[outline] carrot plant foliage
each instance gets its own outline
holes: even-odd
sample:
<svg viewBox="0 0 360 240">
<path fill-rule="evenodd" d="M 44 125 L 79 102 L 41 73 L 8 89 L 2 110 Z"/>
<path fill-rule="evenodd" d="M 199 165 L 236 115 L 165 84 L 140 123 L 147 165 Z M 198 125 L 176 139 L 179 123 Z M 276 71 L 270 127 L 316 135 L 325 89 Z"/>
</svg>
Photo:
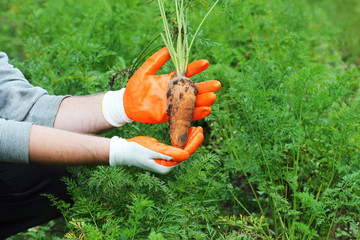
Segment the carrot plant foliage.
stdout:
<svg viewBox="0 0 360 240">
<path fill-rule="evenodd" d="M 66 221 L 65 239 L 355 239 L 359 238 L 360 196 L 360 68 L 360 46 L 358 28 L 360 3 L 354 0 L 337 1 L 323 0 L 221 0 L 207 18 L 193 45 L 189 62 L 203 58 L 210 60 L 210 67 L 205 72 L 193 77 L 194 82 L 217 79 L 222 83 L 210 116 L 193 124 L 204 127 L 205 140 L 201 148 L 188 160 L 164 177 L 134 168 L 87 167 L 71 168 L 75 178 L 66 180 L 74 201 L 73 205 L 64 204 L 61 200 L 48 196 L 61 210 Z M 82 95 L 110 90 L 109 81 L 113 89 L 124 87 L 131 72 L 153 52 L 163 46 L 160 36 L 162 24 L 156 1 L 125 0 L 121 1 L 110 0 L 98 1 L 93 0 L 39 1 L 2 0 L 0 6 L 0 50 L 7 52 L 14 65 L 21 69 L 32 84 L 46 88 L 52 94 L 65 94 Z M 116 135 L 126 138 L 142 135 L 153 137 L 170 145 L 167 123 L 151 124 L 133 123 L 103 134 L 108 137 Z M 188 17 L 190 23 L 187 34 L 193 36 L 198 25 L 215 1 L 185 1 L 190 11 Z M 176 17 L 171 10 L 166 12 L 170 27 L 176 25 Z M 161 71 L 174 71 L 173 66 L 169 63 Z M 171 9 L 171 1 L 165 1 L 167 9 Z"/>
</svg>

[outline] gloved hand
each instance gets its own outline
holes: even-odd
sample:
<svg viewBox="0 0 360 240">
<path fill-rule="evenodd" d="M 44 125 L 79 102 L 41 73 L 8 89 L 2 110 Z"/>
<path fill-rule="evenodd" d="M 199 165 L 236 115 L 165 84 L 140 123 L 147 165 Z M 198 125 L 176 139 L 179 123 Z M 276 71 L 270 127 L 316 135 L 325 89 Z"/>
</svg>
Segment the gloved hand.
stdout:
<svg viewBox="0 0 360 240">
<path fill-rule="evenodd" d="M 170 172 L 172 168 L 179 164 L 183 161 L 188 159 L 190 155 L 194 153 L 202 143 L 204 137 L 202 127 L 193 127 L 189 129 L 187 144 L 184 149 L 173 147 L 159 142 L 154 138 L 142 136 L 133 138 L 127 140 L 116 137 L 111 138 L 110 143 L 110 147 L 109 162 L 110 166 L 134 166 L 161 174 L 166 174 Z"/>
<path fill-rule="evenodd" d="M 168 122 L 168 117 L 166 112 L 167 108 L 167 87 L 175 72 L 162 75 L 155 75 L 158 70 L 171 58 L 167 48 L 162 48 L 145 61 L 144 63 L 129 80 L 125 88 L 118 91 L 110 91 L 105 94 L 103 102 L 103 114 L 106 120 L 112 125 L 117 127 L 123 125 L 127 122 L 135 121 L 145 123 L 151 123 Z M 213 92 L 217 90 L 221 87 L 221 82 L 214 80 L 194 84 L 198 89 L 195 110 L 193 116 L 193 120 L 201 119 L 209 115 L 212 111 L 210 107 L 215 101 L 216 96 Z M 190 77 L 203 71 L 209 66 L 208 60 L 198 60 L 188 65 L 186 77 Z"/>
</svg>

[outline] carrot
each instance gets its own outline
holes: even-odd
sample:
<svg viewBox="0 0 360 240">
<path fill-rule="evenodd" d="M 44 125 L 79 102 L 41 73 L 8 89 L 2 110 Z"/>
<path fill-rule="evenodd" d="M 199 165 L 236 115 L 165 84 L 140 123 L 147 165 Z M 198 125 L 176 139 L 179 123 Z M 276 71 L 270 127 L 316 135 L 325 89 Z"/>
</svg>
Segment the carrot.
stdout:
<svg viewBox="0 0 360 240">
<path fill-rule="evenodd" d="M 187 137 L 195 107 L 197 89 L 191 79 L 184 77 L 175 77 L 169 82 L 167 95 L 168 101 L 168 109 L 167 113 L 169 117 L 170 136 L 172 145 L 180 148 L 184 148 L 187 141 Z"/>
<path fill-rule="evenodd" d="M 187 69 L 189 54 L 190 50 L 199 31 L 204 21 L 219 0 L 216 1 L 202 20 L 195 33 L 190 44 L 188 42 L 187 33 L 186 16 L 184 0 L 175 0 L 176 17 L 177 27 L 176 48 L 175 48 L 166 17 L 163 0 L 158 0 L 158 2 L 164 26 L 164 34 L 161 35 L 170 55 L 176 69 L 176 76 L 169 82 L 167 94 L 168 104 L 168 108 L 167 113 L 169 117 L 170 138 L 173 146 L 181 148 L 185 147 L 188 136 L 188 132 L 194 112 L 196 101 L 197 88 L 191 79 L 185 77 Z"/>
</svg>

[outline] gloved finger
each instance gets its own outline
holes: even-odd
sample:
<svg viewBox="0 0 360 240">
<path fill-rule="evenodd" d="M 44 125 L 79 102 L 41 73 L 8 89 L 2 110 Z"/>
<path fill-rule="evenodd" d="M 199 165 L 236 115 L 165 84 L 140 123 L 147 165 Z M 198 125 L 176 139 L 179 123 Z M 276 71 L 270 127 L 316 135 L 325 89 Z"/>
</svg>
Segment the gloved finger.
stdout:
<svg viewBox="0 0 360 240">
<path fill-rule="evenodd" d="M 155 53 L 147 59 L 137 71 L 138 72 L 144 72 L 150 75 L 155 75 L 158 70 L 170 59 L 170 55 L 166 47 L 164 47 Z"/>
<path fill-rule="evenodd" d="M 205 60 L 198 60 L 189 64 L 188 65 L 187 70 L 186 77 L 190 78 L 190 77 L 199 73 L 203 71 L 208 68 L 209 64 L 209 61 Z"/>
<path fill-rule="evenodd" d="M 197 86 L 198 92 L 197 94 L 201 94 L 209 92 L 213 92 L 219 90 L 221 87 L 221 83 L 219 81 L 215 80 L 210 80 L 202 82 L 198 83 L 195 83 L 196 88 Z"/>
<path fill-rule="evenodd" d="M 196 100 L 195 107 L 208 106 L 210 106 L 215 102 L 216 98 L 216 94 L 212 92 L 209 92 L 205 93 L 196 95 Z"/>
<path fill-rule="evenodd" d="M 188 138 L 187 144 L 186 145 L 184 149 L 186 151 L 190 154 L 189 155 L 193 154 L 200 146 L 202 143 L 204 138 L 203 131 L 202 127 L 197 127 L 193 132 Z"/>
<path fill-rule="evenodd" d="M 196 131 L 197 127 L 191 127 L 188 132 L 187 143 L 189 141 L 192 136 L 193 136 L 195 131 Z"/>
<path fill-rule="evenodd" d="M 154 159 L 154 161 L 158 164 L 163 166 L 170 167 L 175 166 L 181 163 L 182 161 L 169 160 L 169 161 L 161 159 Z"/>
<path fill-rule="evenodd" d="M 196 127 L 191 127 L 188 132 L 187 142 L 186 145 L 188 145 L 194 136 L 198 135 L 199 134 L 203 134 L 203 128 L 200 126 Z"/>
<path fill-rule="evenodd" d="M 159 174 L 164 175 L 168 174 L 172 169 L 175 166 L 164 166 L 160 165 L 155 162 L 152 163 L 155 165 L 153 169 L 151 169 L 149 170 Z M 166 162 L 168 161 L 163 160 Z M 181 163 L 180 161 L 179 163 Z"/>
<path fill-rule="evenodd" d="M 184 151 L 183 149 L 167 145 L 159 142 L 154 138 L 141 136 L 142 137 L 135 137 L 127 140 L 130 141 L 135 142 L 153 151 L 169 156 L 175 160 L 178 161 L 182 161 L 187 160 L 189 156 L 188 152 Z"/>
<path fill-rule="evenodd" d="M 210 107 L 206 106 L 202 106 L 200 107 L 196 107 L 194 111 L 193 118 L 192 116 L 192 121 L 193 121 L 205 118 L 206 117 L 211 114 L 212 110 Z"/>
<path fill-rule="evenodd" d="M 192 127 L 189 129 L 187 143 L 184 149 L 186 151 L 190 154 L 189 155 L 193 154 L 199 147 L 201 144 L 204 138 L 203 134 L 203 130 L 202 127 Z M 172 160 L 168 161 L 160 159 L 155 159 L 155 162 L 161 165 L 166 166 L 175 166 L 181 163 L 181 161 Z"/>
</svg>

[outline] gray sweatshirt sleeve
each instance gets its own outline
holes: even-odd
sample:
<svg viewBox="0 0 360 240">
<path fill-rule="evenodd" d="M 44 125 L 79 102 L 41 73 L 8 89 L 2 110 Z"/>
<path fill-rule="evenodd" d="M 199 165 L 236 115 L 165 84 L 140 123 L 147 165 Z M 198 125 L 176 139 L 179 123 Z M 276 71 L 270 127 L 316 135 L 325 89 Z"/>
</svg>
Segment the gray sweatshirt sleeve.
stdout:
<svg viewBox="0 0 360 240">
<path fill-rule="evenodd" d="M 9 162 L 19 162 L 28 163 L 29 143 L 30 135 L 30 131 L 32 123 L 30 122 L 20 122 L 11 120 L 7 120 L 0 118 L 0 162 L 4 161 Z"/>
<path fill-rule="evenodd" d="M 42 88 L 32 86 L 25 78 L 18 68 L 14 68 L 8 61 L 6 53 L 0 52 L 0 161 L 21 162 L 28 163 L 29 140 L 31 125 L 34 124 L 52 127 L 60 104 L 62 100 L 65 96 L 54 96 L 50 95 Z"/>
</svg>

